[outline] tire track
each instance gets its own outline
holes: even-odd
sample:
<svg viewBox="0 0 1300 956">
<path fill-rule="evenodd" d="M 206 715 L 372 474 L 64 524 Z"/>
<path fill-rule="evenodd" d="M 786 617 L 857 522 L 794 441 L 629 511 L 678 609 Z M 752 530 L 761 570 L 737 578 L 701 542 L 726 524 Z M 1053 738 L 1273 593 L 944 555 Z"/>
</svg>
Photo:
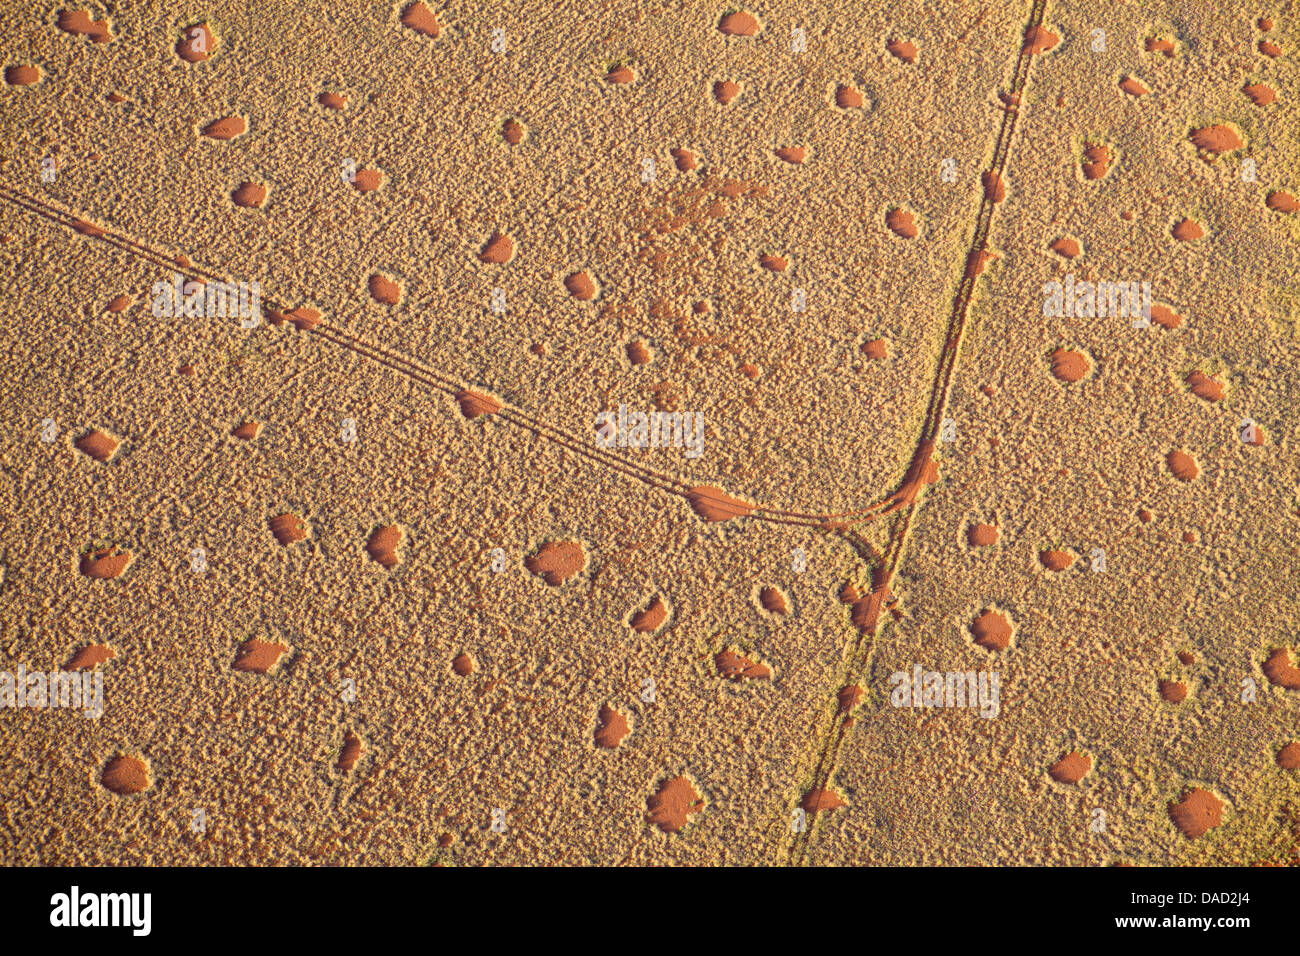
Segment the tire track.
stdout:
<svg viewBox="0 0 1300 956">
<path fill-rule="evenodd" d="M 1023 91 L 1027 84 L 1033 57 L 1030 41 L 1042 27 L 1048 0 L 1034 0 L 1026 23 L 1009 91 L 1002 98 L 1005 105 L 990 167 L 982 176 L 983 194 L 962 277 L 954 297 L 947 334 L 917 446 L 901 488 L 889 498 L 883 514 L 894 514 L 885 551 L 878 561 L 868 561 L 865 571 L 870 574 L 871 591 L 852 605 L 851 619 L 856 631 L 849 644 L 842 688 L 864 679 L 881 622 L 881 611 L 892 603 L 890 584 L 898 568 L 923 488 L 937 479 L 937 467 L 933 457 L 950 395 L 958 353 L 968 321 L 971 298 L 989 252 L 988 239 L 996 205 L 1000 202 L 1002 179 L 1009 157 Z M 802 798 L 830 787 L 849 728 L 847 719 L 852 708 L 844 708 L 837 700 L 817 749 L 811 785 Z M 816 827 L 811 818 L 802 833 L 787 827 L 779 862 L 801 866 Z M 808 816 L 815 819 L 815 811 L 809 809 Z"/>
</svg>

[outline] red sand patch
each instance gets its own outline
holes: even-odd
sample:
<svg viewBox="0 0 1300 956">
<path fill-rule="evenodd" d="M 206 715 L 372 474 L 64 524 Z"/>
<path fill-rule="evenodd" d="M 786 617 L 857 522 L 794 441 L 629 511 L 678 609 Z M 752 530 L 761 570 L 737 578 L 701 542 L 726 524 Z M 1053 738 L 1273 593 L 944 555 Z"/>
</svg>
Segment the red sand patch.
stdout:
<svg viewBox="0 0 1300 956">
<path fill-rule="evenodd" d="M 675 148 L 669 151 L 674 160 L 676 168 L 682 172 L 687 172 L 697 170 L 699 163 L 699 158 L 697 154 L 690 150 L 685 148 Z"/>
<path fill-rule="evenodd" d="M 847 685 L 837 692 L 838 713 L 845 715 L 851 714 L 860 704 L 865 692 L 861 685 Z"/>
<path fill-rule="evenodd" d="M 1082 164 L 1082 169 L 1085 179 L 1092 181 L 1105 177 L 1109 171 L 1113 160 L 1113 150 L 1106 144 L 1087 144 L 1084 149 Z"/>
<path fill-rule="evenodd" d="M 21 64 L 5 67 L 5 82 L 12 86 L 29 86 L 38 83 L 42 76 L 40 68 L 32 65 Z"/>
<path fill-rule="evenodd" d="M 86 36 L 93 42 L 101 44 L 110 42 L 114 39 L 110 32 L 107 20 L 92 20 L 88 10 L 62 10 L 59 14 L 56 24 L 59 29 L 69 33 Z"/>
<path fill-rule="evenodd" d="M 759 258 L 760 265 L 766 270 L 776 272 L 785 272 L 789 265 L 789 260 L 785 257 L 772 254 L 761 254 Z"/>
<path fill-rule="evenodd" d="M 915 238 L 918 232 L 914 217 L 912 213 L 901 208 L 893 208 L 886 213 L 886 226 L 895 234 L 904 239 L 910 239 Z"/>
<path fill-rule="evenodd" d="M 113 579 L 119 577 L 127 568 L 133 559 L 133 553 L 113 546 L 109 546 L 83 555 L 80 560 L 80 574 L 95 579 Z"/>
<path fill-rule="evenodd" d="M 1009 647 L 1013 631 L 1011 623 L 1006 615 L 991 609 L 985 609 L 973 620 L 969 628 L 976 644 L 989 650 L 1004 651 Z"/>
<path fill-rule="evenodd" d="M 515 256 L 515 245 L 513 240 L 508 234 L 493 233 L 478 255 L 479 261 L 490 264 L 503 264 L 509 262 Z"/>
<path fill-rule="evenodd" d="M 402 289 L 399 283 L 384 275 L 377 273 L 371 275 L 368 280 L 368 291 L 372 298 L 378 303 L 391 306 L 399 304 L 402 297 Z"/>
<path fill-rule="evenodd" d="M 785 594 L 776 587 L 765 587 L 760 590 L 759 601 L 764 610 L 774 614 L 784 615 L 789 613 L 789 602 Z"/>
<path fill-rule="evenodd" d="M 752 514 L 755 505 L 729 495 L 721 488 L 714 486 L 697 486 L 688 491 L 688 501 L 697 514 L 707 522 L 720 522 Z"/>
<path fill-rule="evenodd" d="M 74 444 L 76 448 L 99 463 L 106 463 L 118 449 L 120 443 L 110 435 L 100 430 L 94 430 L 75 440 Z"/>
<path fill-rule="evenodd" d="M 800 802 L 800 807 L 808 813 L 815 813 L 825 811 L 829 812 L 847 806 L 843 798 L 831 787 L 815 788 L 809 791 Z"/>
<path fill-rule="evenodd" d="M 642 341 L 637 340 L 628 343 L 625 350 L 629 362 L 634 365 L 645 365 L 652 361 L 652 355 L 650 350 L 646 343 Z"/>
<path fill-rule="evenodd" d="M 985 197 L 989 202 L 1000 203 L 1004 201 L 1006 196 L 1006 187 L 1005 182 L 999 172 L 987 171 L 981 174 L 981 181 Z"/>
<path fill-rule="evenodd" d="M 91 644 L 79 649 L 64 666 L 65 671 L 75 671 L 90 670 L 116 657 L 116 651 L 104 644 Z"/>
<path fill-rule="evenodd" d="M 1223 801 L 1211 792 L 1198 788 L 1191 788 L 1185 792 L 1181 800 L 1177 802 L 1170 802 L 1168 806 L 1170 816 L 1177 828 L 1189 839 L 1198 838 L 1212 829 L 1221 825 L 1224 806 Z"/>
<path fill-rule="evenodd" d="M 270 642 L 255 638 L 246 641 L 239 646 L 235 659 L 231 666 L 234 671 L 262 674 L 267 674 L 273 669 L 288 650 L 288 646 L 277 642 Z"/>
<path fill-rule="evenodd" d="M 1196 660 L 1195 654 L 1189 651 L 1184 650 L 1177 652 L 1176 656 L 1182 665 L 1188 666 L 1194 664 Z"/>
<path fill-rule="evenodd" d="M 887 51 L 905 64 L 914 64 L 917 58 L 918 50 L 916 45 L 908 41 L 895 38 L 887 42 L 886 47 Z"/>
<path fill-rule="evenodd" d="M 1286 744 L 1279 749 L 1276 755 L 1276 761 L 1279 767 L 1289 770 L 1300 769 L 1300 743 L 1292 741 Z"/>
<path fill-rule="evenodd" d="M 704 807 L 704 802 L 690 781 L 685 776 L 678 776 L 661 783 L 657 791 L 647 801 L 648 821 L 666 833 L 678 833 L 685 828 L 691 815 L 701 812 Z"/>
<path fill-rule="evenodd" d="M 230 116 L 210 122 L 202 131 L 204 135 L 210 138 L 220 140 L 229 140 L 244 134 L 248 127 L 247 120 L 241 116 Z"/>
<path fill-rule="evenodd" d="M 453 672 L 458 676 L 464 677 L 472 674 L 475 670 L 475 662 L 471 655 L 465 652 L 461 652 L 453 658 L 452 665 Z"/>
<path fill-rule="evenodd" d="M 1154 323 L 1166 329 L 1174 329 L 1180 327 L 1184 318 L 1168 306 L 1163 304 L 1153 304 L 1151 308 L 1151 318 Z"/>
<path fill-rule="evenodd" d="M 1176 51 L 1176 41 L 1168 37 L 1149 37 L 1145 39 L 1144 47 L 1146 52 L 1162 55 L 1168 58 L 1174 58 Z"/>
<path fill-rule="evenodd" d="M 554 541 L 545 543 L 525 559 L 525 565 L 529 572 L 542 577 L 549 586 L 558 587 L 576 576 L 584 570 L 587 564 L 587 557 L 581 544 L 576 541 Z"/>
<path fill-rule="evenodd" d="M 713 88 L 713 94 L 717 102 L 722 105 L 727 105 L 734 101 L 739 95 L 741 91 L 740 85 L 731 81 L 719 80 L 714 83 Z"/>
<path fill-rule="evenodd" d="M 1269 193 L 1266 199 L 1266 207 L 1275 211 L 1289 214 L 1297 212 L 1300 208 L 1300 203 L 1292 193 L 1282 190 L 1274 190 Z"/>
<path fill-rule="evenodd" d="M 265 203 L 268 192 L 266 185 L 250 182 L 244 182 L 232 192 L 231 198 L 235 205 L 244 208 L 259 208 Z"/>
<path fill-rule="evenodd" d="M 73 222 L 72 227 L 74 231 L 81 235 L 92 237 L 101 237 L 105 234 L 103 229 L 85 220 L 78 219 Z"/>
<path fill-rule="evenodd" d="M 1044 53 L 1056 47 L 1060 41 L 1060 37 L 1049 29 L 1040 25 L 1033 25 L 1026 30 L 1023 48 L 1023 52 L 1030 55 L 1036 55 Z"/>
<path fill-rule="evenodd" d="M 360 739 L 350 731 L 345 736 L 344 742 L 336 765 L 338 770 L 343 773 L 349 773 L 354 770 L 362 754 L 362 747 Z"/>
<path fill-rule="evenodd" d="M 1272 684 L 1288 690 L 1300 690 L 1300 669 L 1294 665 L 1289 648 L 1282 647 L 1274 649 L 1263 665 L 1264 674 Z"/>
<path fill-rule="evenodd" d="M 177 55 L 183 60 L 191 64 L 208 60 L 217 45 L 217 37 L 208 24 L 204 22 L 185 28 L 175 47 Z"/>
<path fill-rule="evenodd" d="M 262 428 L 262 423 L 255 421 L 249 421 L 241 424 L 232 429 L 231 434 L 237 438 L 245 441 L 254 439 L 260 435 Z"/>
<path fill-rule="evenodd" d="M 293 513 L 284 513 L 273 517 L 268 522 L 270 530 L 278 543 L 284 546 L 300 541 L 306 538 L 308 534 L 308 527 L 304 521 Z"/>
<path fill-rule="evenodd" d="M 587 271 L 580 271 L 571 274 L 565 278 L 564 283 L 566 289 L 572 297 L 581 301 L 590 301 L 595 297 L 597 290 L 596 284 L 592 276 Z"/>
<path fill-rule="evenodd" d="M 319 94 L 317 98 L 318 103 L 327 108 L 340 111 L 346 109 L 347 103 L 347 96 L 331 91 L 326 91 Z"/>
<path fill-rule="evenodd" d="M 472 419 L 482 416 L 499 413 L 504 407 L 504 403 L 496 397 L 486 393 L 472 390 L 461 390 L 456 393 L 454 397 L 460 407 L 462 414 L 467 418 Z"/>
<path fill-rule="evenodd" d="M 1193 130 L 1189 135 L 1189 139 L 1197 149 L 1200 156 L 1208 161 L 1216 159 L 1223 154 L 1243 148 L 1245 144 L 1236 129 L 1230 125 L 1218 124 Z"/>
<path fill-rule="evenodd" d="M 382 184 L 383 176 L 379 170 L 365 168 L 356 171 L 351 184 L 358 192 L 365 193 L 376 190 Z"/>
<path fill-rule="evenodd" d="M 1186 382 L 1193 394 L 1205 400 L 1215 402 L 1220 401 L 1225 397 L 1226 391 L 1224 383 L 1219 380 L 1199 371 L 1191 371 L 1186 377 Z"/>
<path fill-rule="evenodd" d="M 603 705 L 598 714 L 598 723 L 594 736 L 595 746 L 606 749 L 616 749 L 628 735 L 630 731 L 626 717 L 607 705 Z"/>
<path fill-rule="evenodd" d="M 783 147 L 775 150 L 775 155 L 782 160 L 791 164 L 804 164 L 808 152 L 806 147 Z"/>
<path fill-rule="evenodd" d="M 1092 757 L 1076 750 L 1063 756 L 1048 769 L 1049 777 L 1058 782 L 1073 785 L 1078 783 L 1092 770 Z"/>
<path fill-rule="evenodd" d="M 124 311 L 134 303 L 134 297 L 125 294 L 117 296 L 110 300 L 106 307 L 109 312 L 114 313 L 120 313 Z"/>
<path fill-rule="evenodd" d="M 1052 374 L 1061 381 L 1069 383 L 1075 383 L 1083 379 L 1091 368 L 1090 363 L 1086 355 L 1078 351 L 1058 347 L 1050 356 Z"/>
<path fill-rule="evenodd" d="M 747 680 L 766 680 L 771 678 L 772 674 L 770 667 L 760 662 L 756 662 L 731 649 L 727 649 L 715 654 L 714 661 L 717 672 L 723 678 L 734 681 Z"/>
<path fill-rule="evenodd" d="M 522 142 L 526 135 L 526 129 L 520 122 L 513 118 L 507 118 L 501 126 L 500 133 L 505 142 L 512 146 L 518 145 Z"/>
<path fill-rule="evenodd" d="M 1078 240 L 1070 237 L 1062 237 L 1055 240 L 1050 244 L 1049 248 L 1054 252 L 1066 259 L 1073 259 L 1078 257 L 1082 251 L 1081 245 Z"/>
<path fill-rule="evenodd" d="M 1258 48 L 1261 53 L 1271 58 L 1276 58 L 1282 56 L 1282 50 L 1280 46 L 1268 40 L 1261 40 L 1258 44 Z"/>
<path fill-rule="evenodd" d="M 842 109 L 855 109 L 863 107 L 865 100 L 860 90 L 850 84 L 839 84 L 835 92 L 835 100 L 836 106 Z"/>
<path fill-rule="evenodd" d="M 1158 685 L 1158 692 L 1164 701 L 1172 703 L 1181 703 L 1186 699 L 1188 692 L 1188 687 L 1185 682 L 1170 680 L 1159 680 Z"/>
<path fill-rule="evenodd" d="M 973 547 L 987 547 L 997 544 L 999 533 L 997 527 L 991 524 L 983 523 L 974 523 L 967 528 L 967 540 L 969 545 Z"/>
<path fill-rule="evenodd" d="M 1271 86 L 1261 83 L 1243 85 L 1242 92 L 1257 106 L 1267 106 L 1275 101 L 1277 96 L 1276 92 Z"/>
<path fill-rule="evenodd" d="M 1068 569 L 1076 561 L 1076 556 L 1069 551 L 1050 549 L 1040 551 L 1039 556 L 1040 563 L 1049 571 L 1058 572 Z"/>
<path fill-rule="evenodd" d="M 1171 474 L 1180 481 L 1187 482 L 1193 481 L 1199 476 L 1200 470 L 1198 464 L 1190 454 L 1180 450 L 1169 451 L 1166 457 L 1167 466 Z"/>
<path fill-rule="evenodd" d="M 757 35 L 762 28 L 756 17 L 745 11 L 741 10 L 728 13 L 722 16 L 718 24 L 718 28 L 724 35 L 750 37 Z"/>
<path fill-rule="evenodd" d="M 392 568 L 398 564 L 397 548 L 401 545 L 404 536 L 401 528 L 396 525 L 379 527 L 370 537 L 366 546 L 366 550 L 370 557 L 385 568 Z"/>
<path fill-rule="evenodd" d="M 882 360 L 888 357 L 889 351 L 887 339 L 882 338 L 876 338 L 863 343 L 861 347 L 862 353 L 868 358 L 874 360 Z"/>
<path fill-rule="evenodd" d="M 1183 242 L 1199 240 L 1206 234 L 1203 226 L 1190 218 L 1184 218 L 1173 227 L 1172 234 L 1175 239 Z"/>
<path fill-rule="evenodd" d="M 403 26 L 410 29 L 419 34 L 433 38 L 438 38 L 440 31 L 440 25 L 433 11 L 424 2 L 412 2 L 403 9 L 400 20 Z"/>
<path fill-rule="evenodd" d="M 639 633 L 655 633 L 662 627 L 668 616 L 668 607 L 661 596 L 656 595 L 645 608 L 633 614 L 629 622 L 632 629 Z"/>
<path fill-rule="evenodd" d="M 1127 76 L 1120 82 L 1119 86 L 1122 91 L 1132 96 L 1137 97 L 1148 95 L 1150 91 L 1148 87 L 1141 81 L 1135 77 L 1131 76 Z"/>
<path fill-rule="evenodd" d="M 146 789 L 150 784 L 149 767 L 145 761 L 136 756 L 116 756 L 108 761 L 101 773 L 100 782 L 103 787 L 117 795 L 128 795 L 138 793 Z"/>
</svg>

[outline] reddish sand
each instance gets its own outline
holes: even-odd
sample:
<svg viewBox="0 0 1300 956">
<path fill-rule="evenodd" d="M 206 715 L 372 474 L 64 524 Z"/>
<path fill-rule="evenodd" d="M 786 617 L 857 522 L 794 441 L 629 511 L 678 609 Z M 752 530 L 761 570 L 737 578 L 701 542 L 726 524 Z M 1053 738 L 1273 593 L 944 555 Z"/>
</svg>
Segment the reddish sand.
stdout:
<svg viewBox="0 0 1300 956">
<path fill-rule="evenodd" d="M 1062 757 L 1048 769 L 1049 777 L 1058 782 L 1073 785 L 1079 783 L 1092 769 L 1092 758 L 1088 755 L 1078 751 L 1072 751 Z"/>
<path fill-rule="evenodd" d="M 906 64 L 911 64 L 915 63 L 918 53 L 918 49 L 916 45 L 906 40 L 892 39 L 886 45 L 886 49 L 892 54 Z"/>
<path fill-rule="evenodd" d="M 1060 380 L 1069 383 L 1076 383 L 1083 379 L 1091 368 L 1090 363 L 1086 355 L 1079 351 L 1059 348 L 1050 355 L 1052 374 Z"/>
<path fill-rule="evenodd" d="M 846 802 L 832 787 L 811 789 L 801 800 L 800 807 L 808 813 L 815 813 L 825 811 L 832 811 L 847 806 Z"/>
<path fill-rule="evenodd" d="M 1215 402 L 1220 401 L 1225 397 L 1226 391 L 1224 383 L 1199 371 L 1191 371 L 1186 377 L 1186 382 L 1193 394 L 1205 400 Z"/>
<path fill-rule="evenodd" d="M 1151 318 L 1154 323 L 1166 329 L 1172 329 L 1180 327 L 1184 318 L 1168 306 L 1156 303 L 1151 306 Z"/>
<path fill-rule="evenodd" d="M 1284 190 L 1273 190 L 1266 197 L 1266 207 L 1272 210 L 1290 214 L 1300 210 L 1300 203 L 1295 195 Z"/>
<path fill-rule="evenodd" d="M 231 435 L 242 440 L 251 440 L 257 437 L 260 433 L 262 429 L 262 423 L 255 421 L 249 421 L 241 424 L 232 429 Z"/>
<path fill-rule="evenodd" d="M 374 191 L 382 182 L 383 177 L 380 171 L 368 168 L 356 170 L 352 185 L 357 191 L 363 193 Z"/>
<path fill-rule="evenodd" d="M 759 258 L 760 264 L 766 270 L 777 272 L 784 272 L 788 267 L 790 261 L 786 258 L 778 255 L 770 254 L 761 254 Z"/>
<path fill-rule="evenodd" d="M 862 353 L 869 359 L 878 360 L 884 359 L 888 357 L 888 342 L 882 338 L 877 338 L 864 342 L 861 348 Z"/>
<path fill-rule="evenodd" d="M 596 285 L 594 280 L 588 272 L 580 271 L 571 274 L 565 278 L 564 285 L 572 297 L 581 301 L 589 301 L 596 296 Z"/>
<path fill-rule="evenodd" d="M 1040 551 L 1039 558 L 1042 565 L 1050 571 L 1057 572 L 1067 569 L 1075 562 L 1076 556 L 1068 551 L 1052 549 Z"/>
<path fill-rule="evenodd" d="M 1085 146 L 1082 168 L 1086 180 L 1097 180 L 1106 176 L 1113 161 L 1113 153 L 1111 148 L 1104 144 L 1089 144 Z"/>
<path fill-rule="evenodd" d="M 110 459 L 119 447 L 119 442 L 103 431 L 94 430 L 76 440 L 74 444 L 79 450 L 99 463 L 105 463 Z"/>
<path fill-rule="evenodd" d="M 419 34 L 433 38 L 438 38 L 440 31 L 440 25 L 433 11 L 424 2 L 411 2 L 404 8 L 400 18 L 403 25 Z"/>
<path fill-rule="evenodd" d="M 138 793 L 146 789 L 150 783 L 148 766 L 143 759 L 134 756 L 116 756 L 108 761 L 101 773 L 100 782 L 108 790 L 119 795 L 128 795 Z"/>
<path fill-rule="evenodd" d="M 558 587 L 580 574 L 587 566 L 587 557 L 582 545 L 576 541 L 547 541 L 525 559 L 525 565 L 529 572 L 542 578 L 549 586 Z"/>
<path fill-rule="evenodd" d="M 394 525 L 380 527 L 370 537 L 366 546 L 367 553 L 384 568 L 391 568 L 400 563 L 396 551 L 403 539 L 403 533 L 401 527 Z"/>
<path fill-rule="evenodd" d="M 110 546 L 82 556 L 80 562 L 80 572 L 87 577 L 98 579 L 111 579 L 119 577 L 131 563 L 133 556 L 131 552 Z"/>
<path fill-rule="evenodd" d="M 666 833 L 678 833 L 686 827 L 689 816 L 700 812 L 704 806 L 704 802 L 690 781 L 685 776 L 678 776 L 662 782 L 658 789 L 647 801 L 648 821 Z"/>
<path fill-rule="evenodd" d="M 967 528 L 967 541 L 973 547 L 988 547 L 997 543 L 999 536 L 998 528 L 992 524 L 982 523 L 974 523 Z"/>
<path fill-rule="evenodd" d="M 775 155 L 779 158 L 788 163 L 795 164 L 801 164 L 805 162 L 808 150 L 804 147 L 782 147 L 775 150 Z"/>
<path fill-rule="evenodd" d="M 1176 51 L 1176 46 L 1175 41 L 1167 37 L 1150 37 L 1145 40 L 1145 50 L 1150 53 L 1156 53 L 1164 56 L 1167 58 L 1173 58 Z"/>
<path fill-rule="evenodd" d="M 1177 652 L 1177 659 L 1185 666 L 1194 664 L 1196 660 L 1195 654 L 1189 651 L 1184 650 Z"/>
<path fill-rule="evenodd" d="M 241 116 L 231 116 L 215 120 L 203 128 L 203 135 L 213 139 L 222 140 L 229 140 L 244 134 L 248 128 L 247 120 Z"/>
<path fill-rule="evenodd" d="M 256 637 L 243 642 L 238 649 L 235 659 L 231 666 L 234 671 L 262 674 L 270 672 L 289 649 L 287 645 L 281 643 L 264 641 Z"/>
<path fill-rule="evenodd" d="M 36 84 L 40 80 L 42 75 L 39 68 L 31 65 L 22 64 L 5 67 L 5 80 L 9 85 L 18 86 L 27 86 Z"/>
<path fill-rule="evenodd" d="M 750 515 L 754 510 L 754 505 L 729 495 L 721 488 L 714 486 L 697 486 L 688 491 L 688 501 L 697 514 L 708 522 L 720 522 Z"/>
<path fill-rule="evenodd" d="M 1300 690 L 1300 670 L 1292 661 L 1290 650 L 1284 647 L 1273 649 L 1263 665 L 1263 671 L 1270 682 L 1285 689 L 1292 690 Z"/>
<path fill-rule="evenodd" d="M 714 660 L 717 671 L 720 676 L 730 680 L 761 680 L 770 679 L 772 675 L 770 667 L 765 664 L 755 662 L 733 650 L 727 649 L 715 655 Z"/>
<path fill-rule="evenodd" d="M 470 419 L 498 413 L 504 408 L 504 403 L 497 398 L 487 393 L 471 390 L 460 390 L 454 396 L 464 416 Z"/>
<path fill-rule="evenodd" d="M 1034 24 L 1026 30 L 1023 48 L 1023 52 L 1032 55 L 1042 54 L 1056 47 L 1060 41 L 1060 37 L 1048 28 Z"/>
<path fill-rule="evenodd" d="M 1049 248 L 1066 259 L 1073 259 L 1081 255 L 1082 249 L 1078 240 L 1070 237 L 1062 237 L 1055 240 L 1050 244 Z"/>
<path fill-rule="evenodd" d="M 185 61 L 192 64 L 208 60 L 217 47 L 217 37 L 207 22 L 186 27 L 176 45 L 175 49 L 178 56 Z"/>
<path fill-rule="evenodd" d="M 1263 83 L 1245 84 L 1242 90 L 1256 106 L 1267 106 L 1275 101 L 1277 95 L 1273 87 Z"/>
<path fill-rule="evenodd" d="M 337 763 L 337 769 L 343 773 L 350 773 L 355 767 L 361 756 L 362 751 L 361 740 L 349 730 L 345 737 Z"/>
<path fill-rule="evenodd" d="M 1168 453 L 1166 461 L 1170 473 L 1179 481 L 1188 482 L 1195 480 L 1199 475 L 1200 471 L 1197 463 L 1191 455 L 1181 450 L 1175 450 Z"/>
<path fill-rule="evenodd" d="M 261 184 L 250 182 L 244 182 L 232 192 L 231 199 L 235 205 L 245 208 L 259 208 L 265 203 L 268 192 L 267 187 Z"/>
<path fill-rule="evenodd" d="M 132 296 L 123 294 L 115 297 L 108 303 L 106 307 L 109 312 L 116 313 L 120 313 L 124 311 L 134 303 L 134 299 Z"/>
<path fill-rule="evenodd" d="M 277 542 L 283 546 L 298 542 L 308 537 L 308 526 L 299 516 L 286 512 L 273 517 L 269 521 L 269 527 Z"/>
<path fill-rule="evenodd" d="M 837 87 L 835 94 L 835 102 L 838 107 L 844 109 L 860 108 L 864 106 L 864 97 L 860 90 L 851 85 L 841 84 Z"/>
<path fill-rule="evenodd" d="M 61 10 L 56 23 L 58 28 L 67 32 L 86 36 L 93 42 L 102 44 L 110 42 L 114 39 L 110 32 L 108 24 L 106 19 L 92 20 L 89 10 Z"/>
<path fill-rule="evenodd" d="M 652 355 L 647 343 L 637 340 L 628 343 L 625 350 L 629 362 L 634 365 L 644 365 L 652 362 Z"/>
<path fill-rule="evenodd" d="M 630 625 L 633 630 L 639 633 L 655 633 L 662 627 L 668 616 L 668 608 L 661 596 L 656 595 L 646 608 L 633 614 L 630 620 Z"/>
<path fill-rule="evenodd" d="M 991 609 L 987 609 L 978 614 L 969 627 L 976 644 L 993 651 L 1005 651 L 1009 646 L 1012 635 L 1012 626 L 1007 616 Z"/>
<path fill-rule="evenodd" d="M 606 704 L 600 708 L 598 715 L 598 725 L 593 738 L 596 746 L 606 749 L 616 749 L 629 733 L 629 726 L 626 717 Z"/>
<path fill-rule="evenodd" d="M 760 590 L 759 598 L 761 606 L 770 613 L 784 615 L 789 613 L 789 603 L 785 594 L 780 590 L 774 587 L 765 587 Z"/>
<path fill-rule="evenodd" d="M 1290 770 L 1300 769 L 1300 743 L 1292 741 L 1282 746 L 1278 751 L 1276 755 L 1276 761 L 1279 767 Z"/>
<path fill-rule="evenodd" d="M 714 96 L 718 103 L 722 105 L 727 105 L 734 101 L 741 91 L 741 87 L 736 83 L 731 81 L 720 80 L 715 82 L 713 89 Z"/>
<path fill-rule="evenodd" d="M 324 91 L 317 98 L 319 103 L 327 108 L 340 111 L 346 109 L 347 103 L 347 97 L 332 91 Z"/>
<path fill-rule="evenodd" d="M 918 231 L 914 217 L 911 213 L 900 208 L 895 208 L 888 211 L 886 218 L 886 226 L 897 235 L 905 239 L 911 239 L 917 237 Z"/>
<path fill-rule="evenodd" d="M 727 13 L 720 18 L 718 28 L 724 35 L 750 37 L 755 36 L 761 29 L 759 21 L 751 13 L 742 10 Z"/>
<path fill-rule="evenodd" d="M 1170 816 L 1177 828 L 1189 839 L 1198 838 L 1212 829 L 1221 825 L 1224 806 L 1223 801 L 1211 792 L 1198 788 L 1190 788 L 1178 802 L 1170 802 L 1168 806 Z"/>
<path fill-rule="evenodd" d="M 1148 87 L 1140 80 L 1135 77 L 1127 76 L 1119 84 L 1121 90 L 1130 95 L 1137 97 L 1148 95 L 1150 91 Z"/>
<path fill-rule="evenodd" d="M 1243 148 L 1245 144 L 1236 129 L 1230 125 L 1219 124 L 1193 130 L 1189 135 L 1189 140 L 1196 146 L 1199 155 L 1208 160 L 1216 159 L 1225 153 Z"/>
<path fill-rule="evenodd" d="M 471 675 L 474 671 L 476 666 L 473 657 L 465 652 L 461 652 L 454 657 L 452 661 L 452 670 L 458 676 L 464 677 Z"/>
<path fill-rule="evenodd" d="M 78 671 L 92 669 L 112 659 L 117 656 L 115 651 L 107 645 L 99 644 L 90 644 L 78 650 L 69 661 L 65 664 L 64 669 L 68 671 Z"/>
<path fill-rule="evenodd" d="M 1172 703 L 1182 703 L 1188 695 L 1188 687 L 1185 682 L 1170 680 L 1159 680 L 1158 685 L 1158 690 L 1161 697 L 1164 701 Z"/>
<path fill-rule="evenodd" d="M 633 69 L 625 64 L 621 64 L 608 71 L 605 77 L 606 81 L 612 84 L 621 85 L 634 83 L 637 77 Z"/>
<path fill-rule="evenodd" d="M 482 262 L 490 264 L 503 264 L 509 262 L 515 256 L 515 243 L 510 235 L 497 232 L 492 234 L 480 251 L 478 257 Z"/>
<path fill-rule="evenodd" d="M 386 305 L 396 305 L 400 303 L 402 295 L 402 287 L 394 280 L 381 274 L 376 273 L 371 275 L 368 280 L 368 292 L 376 302 Z"/>
<path fill-rule="evenodd" d="M 1184 242 L 1202 239 L 1206 234 L 1203 226 L 1190 218 L 1184 218 L 1174 225 L 1171 231 L 1174 238 Z"/>
</svg>

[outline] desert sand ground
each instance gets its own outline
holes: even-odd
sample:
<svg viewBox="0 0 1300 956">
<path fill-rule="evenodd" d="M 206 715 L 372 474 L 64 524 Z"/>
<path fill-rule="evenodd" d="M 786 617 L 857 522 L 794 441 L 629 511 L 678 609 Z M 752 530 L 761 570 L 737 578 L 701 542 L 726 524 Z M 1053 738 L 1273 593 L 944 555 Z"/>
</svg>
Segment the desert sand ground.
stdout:
<svg viewBox="0 0 1300 956">
<path fill-rule="evenodd" d="M 5 328 L 0 389 L 0 672 L 79 673 L 103 680 L 103 713 L 0 705 L 0 860 L 7 864 L 1245 864 L 1300 862 L 1300 455 L 1298 10 L 1296 5 L 944 3 L 629 3 L 8 5 L 0 14 L 0 314 Z M 601 446 L 596 415 L 620 408 L 703 416 L 701 450 Z M 251 329 L 229 316 L 154 314 L 157 282 L 258 283 L 263 307 Z M 927 671 L 997 675 L 996 716 L 972 708 L 896 706 L 894 674 Z M 1151 316 L 1044 315 L 1046 283 L 1149 282 Z"/>
</svg>

